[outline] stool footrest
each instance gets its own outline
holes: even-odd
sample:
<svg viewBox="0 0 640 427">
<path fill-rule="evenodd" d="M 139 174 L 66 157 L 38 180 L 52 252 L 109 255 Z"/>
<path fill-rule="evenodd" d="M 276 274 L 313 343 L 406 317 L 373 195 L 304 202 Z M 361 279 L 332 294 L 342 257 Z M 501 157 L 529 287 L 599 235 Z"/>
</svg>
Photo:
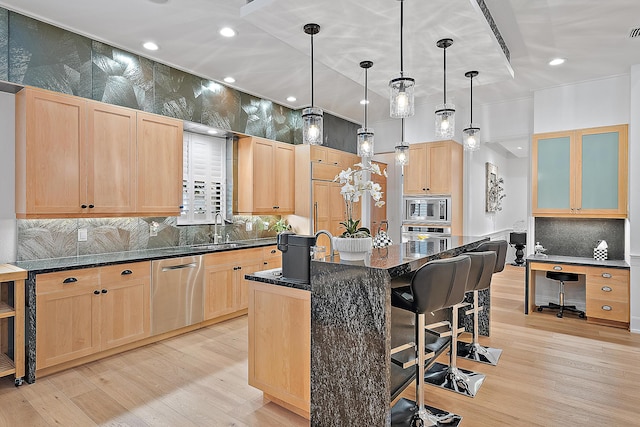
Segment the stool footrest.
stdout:
<svg viewBox="0 0 640 427">
<path fill-rule="evenodd" d="M 391 426 L 406 427 L 414 426 L 416 417 L 421 416 L 423 421 L 422 425 L 427 426 L 443 426 L 458 427 L 462 419 L 462 416 L 443 410 L 428 405 L 424 405 L 426 414 L 418 414 L 419 409 L 415 402 L 402 397 L 391 409 Z"/>
</svg>

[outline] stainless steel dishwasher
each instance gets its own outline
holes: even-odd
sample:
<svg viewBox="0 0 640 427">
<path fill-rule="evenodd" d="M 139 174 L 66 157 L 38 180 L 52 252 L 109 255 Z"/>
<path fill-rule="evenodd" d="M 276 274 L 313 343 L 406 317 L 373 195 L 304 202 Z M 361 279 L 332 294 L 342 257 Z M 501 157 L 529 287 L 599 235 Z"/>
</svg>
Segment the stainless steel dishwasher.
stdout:
<svg viewBox="0 0 640 427">
<path fill-rule="evenodd" d="M 156 335 L 203 321 L 203 286 L 204 275 L 201 256 L 189 256 L 187 257 L 174 258 L 152 261 L 151 312 L 151 335 Z"/>
</svg>

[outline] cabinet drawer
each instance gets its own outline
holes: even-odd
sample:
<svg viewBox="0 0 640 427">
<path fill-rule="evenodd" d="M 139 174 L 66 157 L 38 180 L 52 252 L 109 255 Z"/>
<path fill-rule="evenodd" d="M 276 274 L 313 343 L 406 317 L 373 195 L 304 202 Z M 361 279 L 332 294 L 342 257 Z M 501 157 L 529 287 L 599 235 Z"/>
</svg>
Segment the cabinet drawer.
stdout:
<svg viewBox="0 0 640 427">
<path fill-rule="evenodd" d="M 150 262 L 140 262 L 136 263 L 120 264 L 100 268 L 100 280 L 102 284 L 118 282 L 129 280 L 136 280 L 150 276 Z"/>
<path fill-rule="evenodd" d="M 263 248 L 252 248 L 250 249 L 234 250 L 208 254 L 204 256 L 205 267 L 209 267 L 230 264 L 242 264 L 248 261 L 255 260 L 261 260 L 263 257 Z"/>
<path fill-rule="evenodd" d="M 270 246 L 262 248 L 262 255 L 263 259 L 272 258 L 277 258 L 281 256 L 281 252 L 277 249 L 277 246 L 273 245 L 275 246 Z"/>
<path fill-rule="evenodd" d="M 328 164 L 318 163 L 312 163 L 312 179 L 317 180 L 329 181 L 333 181 L 337 175 L 341 172 L 341 168 L 338 166 Z"/>
<path fill-rule="evenodd" d="M 313 162 L 318 162 L 327 163 L 327 149 L 326 147 L 314 146 L 310 146 L 310 160 Z"/>
<path fill-rule="evenodd" d="M 613 301 L 606 299 L 589 299 L 588 297 L 586 305 L 586 314 L 588 318 L 595 318 L 628 323 L 629 321 L 629 302 Z"/>
<path fill-rule="evenodd" d="M 89 268 L 83 269 L 69 270 L 52 273 L 38 274 L 36 277 L 36 294 L 41 295 L 47 293 L 62 291 L 83 286 L 99 286 L 99 268 Z"/>
<path fill-rule="evenodd" d="M 586 289 L 586 296 L 587 300 L 594 299 L 605 301 L 616 301 L 629 303 L 629 288 L 627 284 L 602 283 L 594 282 L 596 283 L 590 282 L 587 278 Z"/>
<path fill-rule="evenodd" d="M 581 274 L 586 274 L 588 267 L 579 265 L 561 264 L 546 263 L 536 262 L 531 262 L 530 267 L 531 270 L 544 271 L 554 271 Z"/>
<path fill-rule="evenodd" d="M 615 269 L 607 268 L 589 267 L 587 271 L 587 283 L 591 283 L 612 286 L 624 286 L 628 288 L 629 284 L 629 270 L 625 269 Z"/>
</svg>

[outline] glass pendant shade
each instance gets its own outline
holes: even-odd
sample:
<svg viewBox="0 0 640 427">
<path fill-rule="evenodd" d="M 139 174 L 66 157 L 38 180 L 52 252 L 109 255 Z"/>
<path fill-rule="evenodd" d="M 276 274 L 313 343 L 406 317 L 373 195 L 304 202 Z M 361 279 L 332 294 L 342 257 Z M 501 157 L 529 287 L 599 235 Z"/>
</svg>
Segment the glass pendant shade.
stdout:
<svg viewBox="0 0 640 427">
<path fill-rule="evenodd" d="M 453 138 L 455 131 L 455 105 L 448 103 L 450 104 L 442 104 L 437 107 L 435 114 L 435 124 L 436 136 L 440 138 L 447 139 Z"/>
<path fill-rule="evenodd" d="M 358 156 L 363 157 L 372 157 L 374 153 L 374 134 L 373 129 L 369 128 L 359 128 L 357 132 L 357 152 Z"/>
<path fill-rule="evenodd" d="M 479 149 L 481 141 L 480 138 L 480 128 L 473 123 L 473 84 L 472 86 L 473 78 L 479 74 L 478 71 L 470 71 L 465 73 L 465 76 L 470 79 L 470 123 L 468 127 L 463 130 L 463 147 L 465 151 L 475 151 Z"/>
<path fill-rule="evenodd" d="M 303 143 L 313 145 L 322 145 L 323 141 L 323 113 L 322 109 L 315 107 L 304 108 L 302 113 L 303 127 Z"/>
<path fill-rule="evenodd" d="M 305 25 L 303 28 L 305 33 L 310 35 L 311 43 L 311 106 L 303 109 L 302 114 L 303 140 L 303 144 L 316 145 L 322 145 L 323 141 L 323 110 L 314 106 L 314 51 L 313 36 L 319 33 L 320 29 L 320 25 L 311 23 Z"/>
<path fill-rule="evenodd" d="M 403 166 L 408 164 L 409 160 L 409 146 L 405 145 L 402 142 L 399 146 L 395 146 L 395 159 L 396 165 L 398 165 Z"/>
<path fill-rule="evenodd" d="M 413 116 L 415 114 L 414 105 L 414 93 L 415 81 L 413 78 L 399 77 L 389 81 L 390 95 L 390 116 L 393 118 L 405 118 Z"/>
<path fill-rule="evenodd" d="M 467 128 L 463 129 L 463 147 L 465 151 L 477 151 L 480 147 L 480 128 L 473 124 L 469 124 L 471 125 Z"/>
<path fill-rule="evenodd" d="M 436 46 L 439 48 L 443 49 L 443 104 L 436 106 L 435 117 L 435 131 L 436 137 L 444 139 L 449 139 L 453 138 L 455 131 L 455 107 L 452 103 L 447 103 L 446 96 L 446 49 L 453 44 L 453 40 L 448 38 L 437 41 Z"/>
</svg>

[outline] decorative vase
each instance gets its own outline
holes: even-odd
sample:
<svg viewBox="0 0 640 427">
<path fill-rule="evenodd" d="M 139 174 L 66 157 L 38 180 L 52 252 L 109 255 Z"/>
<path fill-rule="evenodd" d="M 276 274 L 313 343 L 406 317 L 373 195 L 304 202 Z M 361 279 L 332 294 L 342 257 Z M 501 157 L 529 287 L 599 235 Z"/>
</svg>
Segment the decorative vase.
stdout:
<svg viewBox="0 0 640 427">
<path fill-rule="evenodd" d="M 363 260 L 368 252 L 370 252 L 372 248 L 372 237 L 360 238 L 334 237 L 333 246 L 340 254 L 340 259 L 349 261 L 354 260 Z"/>
</svg>

